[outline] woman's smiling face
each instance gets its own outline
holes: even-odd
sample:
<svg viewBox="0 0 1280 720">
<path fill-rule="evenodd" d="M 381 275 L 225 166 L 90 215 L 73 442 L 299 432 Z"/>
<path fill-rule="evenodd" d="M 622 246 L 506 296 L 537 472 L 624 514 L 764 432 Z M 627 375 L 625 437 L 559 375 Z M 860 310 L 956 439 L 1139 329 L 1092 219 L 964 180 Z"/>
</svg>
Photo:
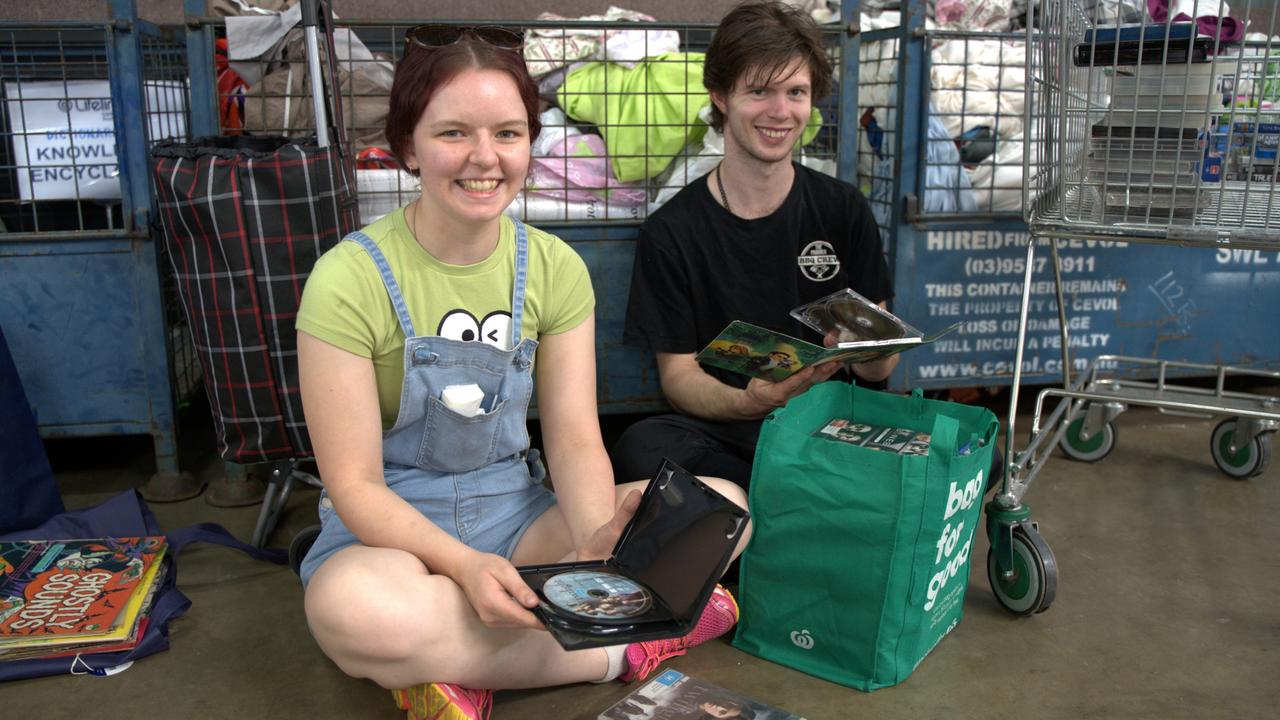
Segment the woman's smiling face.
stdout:
<svg viewBox="0 0 1280 720">
<path fill-rule="evenodd" d="M 464 224 L 478 224 L 495 220 L 523 187 L 530 164 L 530 141 L 528 116 L 515 82 L 507 72 L 490 69 L 466 69 L 438 89 L 428 103 L 413 131 L 411 151 L 406 160 L 420 171 L 423 201 L 452 220 Z"/>
</svg>

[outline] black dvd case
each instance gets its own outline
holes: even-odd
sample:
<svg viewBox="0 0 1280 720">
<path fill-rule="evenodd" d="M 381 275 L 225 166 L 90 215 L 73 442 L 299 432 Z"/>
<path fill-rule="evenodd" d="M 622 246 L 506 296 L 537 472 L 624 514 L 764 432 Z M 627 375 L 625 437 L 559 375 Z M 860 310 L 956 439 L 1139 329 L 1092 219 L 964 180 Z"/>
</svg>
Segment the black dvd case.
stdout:
<svg viewBox="0 0 1280 720">
<path fill-rule="evenodd" d="M 716 584 L 732 559 L 732 552 L 746 528 L 750 514 L 670 460 L 664 460 L 646 488 L 637 511 L 620 536 L 611 556 L 607 560 L 558 563 L 517 568 L 524 580 L 543 600 L 533 611 L 562 646 L 569 650 L 679 637 L 692 631 Z M 547 604 L 541 588 L 551 577 L 569 571 L 594 571 L 620 575 L 644 587 L 653 595 L 653 606 L 641 615 L 621 621 L 595 621 L 570 617 Z"/>
</svg>

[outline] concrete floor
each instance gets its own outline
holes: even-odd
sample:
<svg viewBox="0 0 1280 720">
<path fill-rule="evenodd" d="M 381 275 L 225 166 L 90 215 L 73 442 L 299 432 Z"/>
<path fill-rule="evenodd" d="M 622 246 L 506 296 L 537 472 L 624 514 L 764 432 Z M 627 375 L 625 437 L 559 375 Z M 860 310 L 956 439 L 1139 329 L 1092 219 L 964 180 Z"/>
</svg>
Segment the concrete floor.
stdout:
<svg viewBox="0 0 1280 720">
<path fill-rule="evenodd" d="M 963 621 L 902 685 L 865 695 L 744 654 L 723 641 L 706 644 L 669 665 L 815 720 L 831 718 L 1275 718 L 1280 699 L 1280 474 L 1273 466 L 1259 478 L 1236 482 L 1217 471 L 1207 450 L 1213 422 L 1170 418 L 1136 408 L 1118 418 L 1118 447 L 1107 459 L 1089 466 L 1053 456 L 1026 496 L 1061 569 L 1057 601 L 1046 613 L 1029 618 L 1013 618 L 997 605 L 988 586 L 985 567 L 986 541 L 976 548 Z M 180 556 L 179 585 L 194 603 L 186 616 L 171 625 L 172 648 L 110 678 L 52 677 L 0 685 L 0 716 L 14 719 L 269 718 L 273 720 L 401 717 L 387 692 L 366 681 L 347 678 L 320 653 L 304 626 L 299 582 L 287 568 L 260 563 L 223 548 L 195 546 Z M 86 506 L 143 483 L 152 471 L 148 440 L 101 439 L 50 442 L 50 451 L 68 507 Z M 493 717 L 591 719 L 630 690 L 614 683 L 498 694 Z M 251 535 L 257 508 L 218 509 L 198 499 L 153 507 L 166 529 L 201 521 L 219 522 L 246 540 Z M 314 522 L 315 489 L 298 490 L 271 544 L 284 545 L 295 531 Z M 207 449 L 189 464 L 210 479 L 221 467 Z"/>
</svg>

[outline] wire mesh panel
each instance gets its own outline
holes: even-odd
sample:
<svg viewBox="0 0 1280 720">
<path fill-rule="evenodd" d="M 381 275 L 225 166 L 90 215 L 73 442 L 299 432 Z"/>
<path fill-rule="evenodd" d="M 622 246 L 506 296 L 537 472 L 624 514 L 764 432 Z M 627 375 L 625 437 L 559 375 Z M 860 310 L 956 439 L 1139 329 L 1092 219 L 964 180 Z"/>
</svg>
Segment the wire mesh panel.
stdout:
<svg viewBox="0 0 1280 720">
<path fill-rule="evenodd" d="M 72 24 L 53 26 L 0 25 L 0 76 L 3 80 L 4 110 L 0 115 L 0 214 L 6 233 L 41 232 L 113 228 L 121 226 L 115 145 L 107 67 L 107 38 L 105 26 Z"/>
<path fill-rule="evenodd" d="M 147 149 L 166 139 L 189 140 L 191 126 L 186 48 L 180 38 L 171 29 L 155 27 L 139 23 L 142 60 L 143 96 Z M 164 316 L 170 359 L 173 398 L 180 407 L 190 401 L 201 380 L 199 364 L 182 309 L 175 277 L 163 243 L 156 243 L 157 248 Z"/>
<path fill-rule="evenodd" d="M 908 215 L 912 221 L 959 220 L 981 216 L 1020 217 L 1023 200 L 1023 177 L 1026 34 L 1006 31 L 921 29 L 918 33 L 900 25 L 868 31 L 865 18 L 860 52 L 859 123 L 865 132 L 859 141 L 859 177 L 863 191 L 870 198 L 882 228 L 889 228 L 889 211 L 894 197 L 909 195 Z M 900 78 L 923 77 L 917 97 L 901 97 Z M 893 189 L 894 179 L 902 177 L 903 162 L 916 169 L 914 186 Z M 921 113 L 920 137 L 899 137 L 906 123 L 916 111 Z M 881 15 L 871 23 L 898 22 L 896 13 L 886 21 Z M 898 103 L 904 103 L 904 114 L 897 113 Z"/>
<path fill-rule="evenodd" d="M 924 38 L 928 46 L 928 89 L 929 127 L 922 166 L 925 172 L 922 214 L 983 213 L 1019 214 L 1022 208 L 1025 89 L 1025 36 L 1019 33 L 992 32 L 929 31 Z"/>
<path fill-rule="evenodd" d="M 587 21 L 550 18 L 504 26 L 525 31 L 524 57 L 540 88 L 542 132 L 535 142 L 528 181 L 507 212 L 530 222 L 544 225 L 642 220 L 679 190 L 715 167 L 723 153 L 723 137 L 707 125 L 709 97 L 702 83 L 703 55 L 711 40 L 714 26 L 628 21 L 626 11 L 614 11 L 609 20 Z M 336 39 L 343 110 L 350 139 L 358 155 L 357 179 L 362 223 L 368 223 L 413 200 L 418 194 L 417 180 L 397 166 L 383 132 L 395 66 L 406 50 L 405 33 L 414 23 L 395 21 L 367 22 L 340 19 Z M 281 56 L 248 60 L 216 58 L 221 131 L 307 135 L 312 126 L 301 44 L 288 36 Z M 839 98 L 819 99 L 797 154 L 801 162 L 835 176 Z M 828 48 L 839 66 L 839 28 L 828 29 Z M 225 53 L 235 59 L 238 50 L 220 40 Z"/>
<path fill-rule="evenodd" d="M 1071 229 L 1073 234 L 1122 235 L 1139 240 L 1214 244 L 1225 241 L 1244 246 L 1280 247 L 1280 201 L 1276 188 L 1277 147 L 1280 131 L 1280 48 L 1267 32 L 1246 41 L 1244 22 L 1235 18 L 1257 16 L 1253 2 L 1220 3 L 1216 0 L 1195 2 L 1190 16 L 1166 17 L 1147 14 L 1140 23 L 1099 22 L 1071 2 L 1046 2 L 1043 30 L 1029 35 L 1038 50 L 1028 64 L 1037 84 L 1033 104 L 1034 125 L 1045 148 L 1028 172 L 1043 199 L 1031 208 L 1029 221 L 1050 231 Z M 1276 28 L 1277 6 L 1267 3 L 1263 30 Z"/>
<path fill-rule="evenodd" d="M 186 48 L 180 37 L 169 28 L 158 28 L 142 25 L 140 35 L 142 50 L 142 70 L 146 92 L 144 94 L 146 123 L 145 128 L 149 147 L 165 139 L 184 140 L 189 137 L 190 120 L 189 107 L 189 89 Z"/>
<path fill-rule="evenodd" d="M 862 131 L 858 134 L 858 186 L 869 201 L 884 239 L 889 240 L 891 236 L 891 215 L 898 192 L 896 184 L 895 155 L 898 139 L 897 106 L 899 67 L 899 42 L 897 29 L 865 31 L 860 43 L 858 90 L 859 125 Z"/>
<path fill-rule="evenodd" d="M 120 176 L 111 82 L 108 70 L 108 31 L 106 26 L 82 24 L 26 25 L 0 24 L 0 78 L 3 82 L 3 110 L 0 122 L 0 219 L 8 233 L 111 230 L 122 228 Z M 144 51 L 146 133 L 150 141 L 186 135 L 187 92 L 185 54 L 168 33 L 152 28 L 141 33 Z"/>
</svg>

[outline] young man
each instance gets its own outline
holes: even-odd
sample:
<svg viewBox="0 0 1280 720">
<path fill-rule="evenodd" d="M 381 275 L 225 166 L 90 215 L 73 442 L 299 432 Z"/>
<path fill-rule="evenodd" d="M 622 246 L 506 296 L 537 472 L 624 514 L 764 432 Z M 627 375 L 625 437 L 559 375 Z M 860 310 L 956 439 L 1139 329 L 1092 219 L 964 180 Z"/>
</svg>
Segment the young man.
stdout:
<svg viewBox="0 0 1280 720">
<path fill-rule="evenodd" d="M 713 103 L 712 125 L 724 135 L 725 159 L 714 171 L 690 184 L 643 224 L 639 239 L 623 340 L 655 351 L 662 389 L 678 414 L 650 418 L 633 425 L 619 439 L 611 454 L 618 481 L 649 477 L 665 455 L 696 474 L 724 477 L 746 488 L 762 417 L 840 369 L 835 363 L 809 367 L 778 383 L 704 368 L 693 359 L 730 321 L 741 320 L 818 343 L 823 339 L 788 315 L 792 308 L 847 287 L 882 305 L 892 296 L 891 277 L 883 255 L 877 227 L 866 199 L 851 184 L 808 170 L 791 159 L 815 101 L 830 90 L 833 70 L 818 27 L 804 12 L 779 2 L 753 2 L 738 6 L 722 20 L 705 57 L 704 82 Z M 865 381 L 883 381 L 897 364 L 894 356 L 851 368 Z"/>
</svg>

